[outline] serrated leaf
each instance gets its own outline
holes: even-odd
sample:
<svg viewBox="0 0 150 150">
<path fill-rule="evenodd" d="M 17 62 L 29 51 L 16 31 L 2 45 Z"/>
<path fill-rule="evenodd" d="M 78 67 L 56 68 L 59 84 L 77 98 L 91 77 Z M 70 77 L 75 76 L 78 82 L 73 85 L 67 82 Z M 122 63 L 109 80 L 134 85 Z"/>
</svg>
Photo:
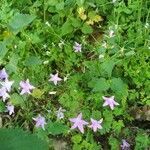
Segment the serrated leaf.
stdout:
<svg viewBox="0 0 150 150">
<path fill-rule="evenodd" d="M 73 143 L 78 144 L 81 142 L 82 138 L 83 137 L 79 134 L 75 135 L 71 138 L 71 139 Z"/>
<path fill-rule="evenodd" d="M 126 98 L 128 95 L 128 86 L 123 82 L 121 78 L 113 78 L 111 81 L 111 89 L 116 93 L 114 94 L 120 98 Z"/>
<path fill-rule="evenodd" d="M 111 136 L 109 138 L 109 145 L 111 146 L 111 150 L 116 150 L 120 149 L 119 141 L 115 138 Z"/>
<path fill-rule="evenodd" d="M 101 134 L 104 134 L 110 131 L 112 123 L 113 123 L 113 116 L 112 112 L 111 112 L 107 110 L 106 109 L 103 113 L 104 118 L 103 127 L 100 131 Z"/>
<path fill-rule="evenodd" d="M 55 122 L 54 123 L 52 122 L 48 124 L 47 129 L 49 133 L 49 134 L 56 135 L 62 134 L 67 132 L 69 129 L 67 126 L 62 124 L 63 123 Z"/>
<path fill-rule="evenodd" d="M 31 66 L 40 65 L 42 64 L 42 61 L 39 57 L 35 56 L 31 56 L 27 58 L 25 62 L 26 67 L 27 66 Z"/>
<path fill-rule="evenodd" d="M 115 133 L 119 134 L 121 131 L 121 130 L 124 126 L 124 124 L 122 120 L 118 120 L 120 121 L 114 121 L 112 127 Z"/>
<path fill-rule="evenodd" d="M 109 85 L 108 81 L 104 78 L 100 78 L 100 79 L 95 78 L 91 81 L 90 81 L 88 85 L 89 85 L 89 87 L 93 88 L 93 91 L 98 92 L 107 91 L 105 90 L 109 89 Z"/>
<path fill-rule="evenodd" d="M 8 25 L 11 31 L 15 33 L 19 32 L 20 30 L 30 24 L 35 18 L 35 16 L 34 15 L 24 14 L 16 14 L 16 16 L 15 14 L 9 23 L 9 25 Z"/>
<path fill-rule="evenodd" d="M 5 150 L 48 150 L 48 143 L 47 145 L 46 141 L 40 139 L 36 136 L 27 132 L 24 131 L 20 129 L 12 129 L 0 128 L 0 149 Z"/>
</svg>

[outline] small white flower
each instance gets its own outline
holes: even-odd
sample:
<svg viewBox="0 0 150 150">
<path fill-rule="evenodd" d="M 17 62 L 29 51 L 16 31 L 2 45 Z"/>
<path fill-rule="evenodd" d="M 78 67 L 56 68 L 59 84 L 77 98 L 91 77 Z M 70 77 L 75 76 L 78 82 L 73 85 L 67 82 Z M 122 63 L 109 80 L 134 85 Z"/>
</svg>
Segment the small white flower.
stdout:
<svg viewBox="0 0 150 150">
<path fill-rule="evenodd" d="M 48 26 L 50 26 L 49 22 L 47 21 L 44 23 Z"/>
<path fill-rule="evenodd" d="M 102 53 L 100 56 L 99 54 L 99 59 L 104 58 L 104 55 Z"/>
<path fill-rule="evenodd" d="M 64 81 L 68 80 L 69 74 L 68 74 L 64 77 Z"/>
<path fill-rule="evenodd" d="M 103 47 L 106 48 L 107 48 L 107 43 L 104 41 L 102 44 Z"/>
<path fill-rule="evenodd" d="M 50 56 L 49 55 L 52 53 L 50 51 L 46 51 L 46 55 Z"/>
<path fill-rule="evenodd" d="M 44 49 L 48 47 L 47 46 L 45 43 L 43 46 Z"/>
<path fill-rule="evenodd" d="M 112 30 L 109 31 L 109 36 L 110 38 L 115 36 L 114 33 L 114 31 Z"/>
<path fill-rule="evenodd" d="M 146 29 L 148 29 L 150 25 L 148 24 L 150 23 L 146 23 L 145 26 Z"/>
<path fill-rule="evenodd" d="M 63 47 L 64 43 L 65 42 L 61 40 L 59 44 L 58 42 L 58 45 L 61 49 Z"/>
<path fill-rule="evenodd" d="M 112 3 L 114 3 L 118 0 L 112 0 Z"/>
<path fill-rule="evenodd" d="M 17 47 L 17 45 L 14 45 L 15 50 Z"/>
<path fill-rule="evenodd" d="M 49 63 L 48 59 L 47 61 L 44 61 L 43 64 L 48 64 Z"/>
<path fill-rule="evenodd" d="M 49 92 L 50 95 L 54 95 L 58 92 L 54 91 Z"/>
</svg>

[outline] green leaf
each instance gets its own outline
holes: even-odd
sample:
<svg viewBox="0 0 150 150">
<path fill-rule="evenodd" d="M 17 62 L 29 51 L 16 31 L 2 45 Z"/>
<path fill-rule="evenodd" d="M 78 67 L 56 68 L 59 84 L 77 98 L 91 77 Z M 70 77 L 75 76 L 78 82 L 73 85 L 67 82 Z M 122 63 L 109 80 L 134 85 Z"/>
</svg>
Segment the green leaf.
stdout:
<svg viewBox="0 0 150 150">
<path fill-rule="evenodd" d="M 84 22 L 82 29 L 81 27 L 81 31 L 85 34 L 91 34 L 93 32 L 93 28 L 89 25 L 85 23 Z"/>
<path fill-rule="evenodd" d="M 119 150 L 120 149 L 120 145 L 117 139 L 111 136 L 109 138 L 109 145 L 111 146 L 111 150 Z"/>
<path fill-rule="evenodd" d="M 41 65 L 42 63 L 42 61 L 39 57 L 35 56 L 31 56 L 27 58 L 25 62 L 25 65 L 28 66 L 32 66 Z"/>
<path fill-rule="evenodd" d="M 81 26 L 81 22 L 80 19 L 76 18 L 72 18 L 74 17 L 70 18 L 71 19 L 71 23 L 73 27 L 78 28 Z"/>
<path fill-rule="evenodd" d="M 8 25 L 11 31 L 15 33 L 19 32 L 23 28 L 29 25 L 35 18 L 35 16 L 34 15 L 24 14 L 16 14 L 16 16 L 15 14 L 9 23 L 9 25 Z"/>
<path fill-rule="evenodd" d="M 109 77 L 111 77 L 112 71 L 116 63 L 115 64 L 115 60 L 111 59 L 105 61 L 101 64 L 101 68 L 104 75 L 105 74 Z"/>
<path fill-rule="evenodd" d="M 101 134 L 104 134 L 110 131 L 112 123 L 113 123 L 113 115 L 111 111 L 105 110 L 103 113 L 104 118 L 103 127 L 100 131 Z"/>
<path fill-rule="evenodd" d="M 46 143 L 46 141 L 40 139 L 36 136 L 27 132 L 24 131 L 20 129 L 12 129 L 0 128 L 0 149 L 5 150 L 48 150 L 48 143 Z"/>
<path fill-rule="evenodd" d="M 115 133 L 119 134 L 121 131 L 121 130 L 124 126 L 124 124 L 122 120 L 118 120 L 120 121 L 114 121 L 112 127 Z"/>
<path fill-rule="evenodd" d="M 100 78 L 100 79 L 95 78 L 91 81 L 90 81 L 88 85 L 89 85 L 89 87 L 93 88 L 93 91 L 98 92 L 100 92 L 105 91 L 109 89 L 109 85 L 108 81 L 104 78 Z"/>
<path fill-rule="evenodd" d="M 63 2 L 61 2 L 56 5 L 56 10 L 59 11 L 64 9 L 64 4 L 66 3 Z"/>
<path fill-rule="evenodd" d="M 73 27 L 70 21 L 68 19 L 63 25 L 61 29 L 61 35 L 63 36 L 72 32 L 73 31 Z"/>
<path fill-rule="evenodd" d="M 19 94 L 15 93 L 14 92 L 11 96 L 10 100 L 12 104 L 16 106 L 16 105 L 20 105 L 19 106 L 23 104 L 24 103 L 23 99 Z"/>
<path fill-rule="evenodd" d="M 128 88 L 127 84 L 124 83 L 121 78 L 113 78 L 111 81 L 111 86 L 110 86 L 113 91 L 114 91 L 116 96 L 119 98 L 121 98 L 126 99 L 126 98 L 128 95 Z"/>
<path fill-rule="evenodd" d="M 142 131 L 139 131 L 136 136 L 135 141 L 135 150 L 145 150 L 149 148 L 150 144 L 150 138 L 147 134 Z"/>
<path fill-rule="evenodd" d="M 0 42 L 0 60 L 2 60 L 5 56 L 8 50 L 6 47 L 6 44 L 4 42 Z"/>
<path fill-rule="evenodd" d="M 83 137 L 79 134 L 75 135 L 71 138 L 71 139 L 73 143 L 78 144 L 81 142 L 82 138 Z"/>
<path fill-rule="evenodd" d="M 1 100 L 0 102 L 0 112 L 4 112 L 5 110 L 5 105 Z"/>
<path fill-rule="evenodd" d="M 12 54 L 12 55 L 9 62 L 6 66 L 6 67 L 9 72 L 9 73 L 13 73 L 11 72 L 16 73 L 18 69 L 18 68 L 17 64 L 18 66 L 19 56 L 16 54 Z"/>
<path fill-rule="evenodd" d="M 48 125 L 47 129 L 49 133 L 49 134 L 56 135 L 62 134 L 67 132 L 69 129 L 67 126 L 62 124 L 63 123 L 56 122 L 52 123 L 54 122 L 50 122 Z"/>
</svg>

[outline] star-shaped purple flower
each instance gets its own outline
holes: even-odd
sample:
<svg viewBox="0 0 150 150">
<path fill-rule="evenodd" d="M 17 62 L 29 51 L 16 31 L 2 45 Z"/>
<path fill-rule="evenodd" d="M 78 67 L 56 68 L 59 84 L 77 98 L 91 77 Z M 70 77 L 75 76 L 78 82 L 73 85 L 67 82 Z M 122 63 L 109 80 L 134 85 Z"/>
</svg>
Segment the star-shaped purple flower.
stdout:
<svg viewBox="0 0 150 150">
<path fill-rule="evenodd" d="M 0 79 L 3 80 L 8 78 L 8 75 L 4 67 L 1 71 L 0 69 Z"/>
<path fill-rule="evenodd" d="M 12 115 L 14 112 L 14 105 L 8 104 L 6 107 L 9 114 L 10 115 Z"/>
<path fill-rule="evenodd" d="M 36 127 L 42 127 L 43 130 L 45 130 L 45 127 L 43 127 L 47 124 L 44 117 L 42 117 L 39 113 L 38 117 L 32 119 L 36 122 Z"/>
<path fill-rule="evenodd" d="M 76 42 L 75 41 L 75 45 L 73 47 L 74 51 L 77 52 L 81 52 L 82 46 L 82 44 L 80 44 Z"/>
<path fill-rule="evenodd" d="M 31 90 L 32 90 L 36 87 L 32 86 L 29 82 L 29 79 L 25 80 L 27 81 L 22 81 L 21 80 L 20 85 L 22 89 L 22 90 L 20 94 L 22 95 L 26 93 L 31 94 Z"/>
<path fill-rule="evenodd" d="M 121 148 L 123 150 L 129 150 L 130 149 L 130 145 L 126 140 L 122 139 L 122 143 Z"/>
<path fill-rule="evenodd" d="M 5 79 L 5 81 L 1 83 L 2 85 L 6 90 L 6 91 L 10 92 L 11 91 L 11 87 L 14 82 L 15 81 L 10 81 L 7 79 Z"/>
<path fill-rule="evenodd" d="M 98 121 L 91 118 L 91 125 L 89 126 L 88 127 L 92 129 L 93 129 L 94 133 L 95 132 L 99 129 L 102 129 L 101 122 L 102 124 L 103 119 L 101 119 Z"/>
<path fill-rule="evenodd" d="M 114 100 L 114 96 L 108 97 L 102 96 L 104 97 L 102 97 L 105 101 L 103 105 L 104 106 L 108 106 L 108 104 L 113 111 L 115 105 L 119 105 L 119 103 L 118 103 Z"/>
<path fill-rule="evenodd" d="M 74 118 L 68 119 L 73 123 L 74 123 L 72 127 L 70 128 L 73 129 L 78 128 L 82 134 L 83 132 L 84 134 L 84 128 L 83 127 L 84 125 L 88 125 L 88 122 L 87 122 L 83 120 L 82 119 L 82 113 L 81 113 L 76 117 L 78 118 Z"/>
<path fill-rule="evenodd" d="M 58 78 L 58 73 L 54 74 L 56 75 L 50 74 L 51 78 L 48 80 L 51 81 L 55 84 L 53 85 L 57 85 L 57 82 L 62 80 L 59 76 Z"/>
<path fill-rule="evenodd" d="M 10 97 L 8 93 L 7 92 L 5 87 L 2 87 L 0 90 L 0 98 L 1 96 L 4 102 L 7 100 L 5 99 L 8 99 Z"/>
</svg>

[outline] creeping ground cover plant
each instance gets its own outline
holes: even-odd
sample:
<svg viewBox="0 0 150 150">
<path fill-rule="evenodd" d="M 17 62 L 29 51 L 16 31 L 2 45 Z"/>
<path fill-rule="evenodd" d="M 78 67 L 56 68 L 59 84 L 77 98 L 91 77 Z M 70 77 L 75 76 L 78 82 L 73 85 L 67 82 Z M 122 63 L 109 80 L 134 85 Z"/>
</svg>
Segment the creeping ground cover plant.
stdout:
<svg viewBox="0 0 150 150">
<path fill-rule="evenodd" d="M 150 2 L 147 0 L 47 0 L 22 0 L 16 1 L 6 0 L 2 0 L 0 8 L 0 150 L 95 150 L 150 150 L 150 35 Z"/>
</svg>

